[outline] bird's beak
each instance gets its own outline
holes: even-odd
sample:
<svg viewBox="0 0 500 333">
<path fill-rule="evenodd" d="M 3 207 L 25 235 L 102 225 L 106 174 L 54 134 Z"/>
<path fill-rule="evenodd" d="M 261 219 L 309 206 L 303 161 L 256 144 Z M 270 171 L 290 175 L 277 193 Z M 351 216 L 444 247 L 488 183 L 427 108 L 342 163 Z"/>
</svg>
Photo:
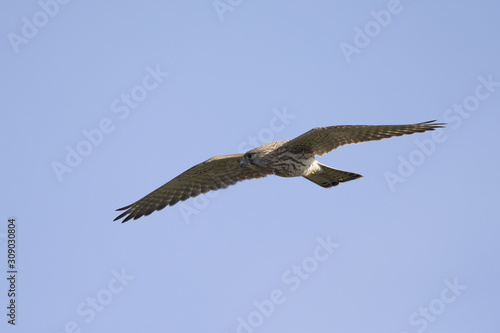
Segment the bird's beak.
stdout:
<svg viewBox="0 0 500 333">
<path fill-rule="evenodd" d="M 240 167 L 246 166 L 245 165 L 249 162 L 245 159 L 243 158 L 241 159 L 239 165 L 240 163 Z"/>
</svg>

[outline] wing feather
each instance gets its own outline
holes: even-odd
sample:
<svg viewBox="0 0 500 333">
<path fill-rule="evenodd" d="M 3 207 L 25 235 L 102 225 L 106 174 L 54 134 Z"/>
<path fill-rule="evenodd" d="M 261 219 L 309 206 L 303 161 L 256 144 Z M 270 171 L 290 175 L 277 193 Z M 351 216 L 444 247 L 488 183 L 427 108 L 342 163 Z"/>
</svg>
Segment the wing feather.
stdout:
<svg viewBox="0 0 500 333">
<path fill-rule="evenodd" d="M 206 192 L 213 190 L 223 189 L 240 181 L 265 177 L 268 173 L 250 168 L 242 168 L 239 164 L 243 154 L 234 154 L 230 155 L 222 155 L 213 157 L 189 169 L 141 199 L 130 205 L 117 209 L 117 211 L 124 211 L 114 221 L 124 218 L 122 222 L 148 215 L 157 210 L 160 210 L 169 205 L 172 206 L 179 202 Z"/>
<path fill-rule="evenodd" d="M 370 141 L 379 140 L 392 137 L 429 131 L 444 127 L 444 123 L 436 123 L 435 120 L 416 124 L 400 125 L 348 125 L 340 126 L 318 127 L 311 130 L 287 142 L 283 147 L 293 152 L 303 152 L 321 156 L 343 145 L 354 144 Z"/>
</svg>

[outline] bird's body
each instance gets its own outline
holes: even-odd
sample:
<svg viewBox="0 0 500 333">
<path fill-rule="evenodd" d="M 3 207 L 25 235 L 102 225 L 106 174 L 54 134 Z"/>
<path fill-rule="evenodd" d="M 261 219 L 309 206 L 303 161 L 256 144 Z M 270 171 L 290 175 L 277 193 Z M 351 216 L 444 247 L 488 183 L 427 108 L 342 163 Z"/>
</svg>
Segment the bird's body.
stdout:
<svg viewBox="0 0 500 333">
<path fill-rule="evenodd" d="M 265 144 L 249 151 L 244 155 L 253 154 L 259 155 L 259 159 L 253 159 L 254 163 L 243 163 L 243 166 L 248 164 L 248 167 L 267 171 L 268 173 L 283 177 L 294 177 L 307 175 L 315 169 L 317 162 L 313 154 L 299 152 L 292 155 L 286 148 L 286 143 L 291 140 L 286 140 L 284 141 L 278 141 Z"/>
<path fill-rule="evenodd" d="M 317 127 L 291 140 L 277 141 L 268 143 L 248 151 L 244 154 L 222 155 L 213 157 L 191 168 L 131 205 L 118 209 L 125 211 L 114 220 L 124 218 L 123 222 L 150 214 L 154 211 L 209 191 L 224 188 L 243 180 L 261 178 L 271 174 L 283 177 L 296 177 L 301 176 L 323 187 L 328 188 L 363 176 L 357 174 L 332 168 L 318 162 L 315 158 L 331 151 L 343 145 L 363 142 L 433 130 L 444 125 L 432 122 L 404 125 L 369 126 L 365 125 Z"/>
</svg>

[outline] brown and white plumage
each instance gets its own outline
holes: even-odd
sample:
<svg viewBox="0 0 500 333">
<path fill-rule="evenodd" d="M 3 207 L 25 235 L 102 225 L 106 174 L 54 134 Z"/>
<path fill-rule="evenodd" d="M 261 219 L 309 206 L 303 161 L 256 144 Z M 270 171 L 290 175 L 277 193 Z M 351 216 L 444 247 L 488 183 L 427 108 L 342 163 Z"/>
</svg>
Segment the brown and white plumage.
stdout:
<svg viewBox="0 0 500 333">
<path fill-rule="evenodd" d="M 271 142 L 253 149 L 244 154 L 223 155 L 213 157 L 189 169 L 141 199 L 132 204 L 117 210 L 123 211 L 115 220 L 125 217 L 123 222 L 150 214 L 156 210 L 160 210 L 168 205 L 172 206 L 176 203 L 209 191 L 224 188 L 243 180 L 261 178 L 272 174 L 284 177 L 292 177 L 301 176 L 323 187 L 327 188 L 361 177 L 361 175 L 331 168 L 316 161 L 314 156 L 323 155 L 343 145 L 352 144 L 429 131 L 444 127 L 444 124 L 431 121 L 416 124 L 372 126 L 366 125 L 317 127 L 291 140 Z"/>
</svg>

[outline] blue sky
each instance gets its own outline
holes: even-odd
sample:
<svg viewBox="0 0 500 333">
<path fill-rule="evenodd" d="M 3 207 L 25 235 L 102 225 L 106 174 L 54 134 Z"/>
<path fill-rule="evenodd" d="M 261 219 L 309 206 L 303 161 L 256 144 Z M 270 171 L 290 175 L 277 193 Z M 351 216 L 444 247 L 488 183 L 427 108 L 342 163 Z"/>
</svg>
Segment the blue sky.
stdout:
<svg viewBox="0 0 500 333">
<path fill-rule="evenodd" d="M 498 37 L 500 4 L 495 2 L 447 1 L 252 1 L 238 0 L 200 1 L 90 2 L 45 0 L 1 3 L 1 97 L 2 196 L 0 237 L 2 332 L 232 332 L 498 332 L 500 280 L 498 199 L 500 78 Z M 187 201 L 135 221 L 117 224 L 115 209 L 132 203 L 190 167 L 214 155 L 237 153 L 269 141 L 290 139 L 316 126 L 414 123 L 436 119 L 449 124 L 445 130 L 344 147 L 318 159 L 333 167 L 361 174 L 365 177 L 327 190 L 301 178 L 287 179 L 276 177 L 249 181 Z M 7 219 L 16 218 L 16 327 L 8 324 Z"/>
</svg>

